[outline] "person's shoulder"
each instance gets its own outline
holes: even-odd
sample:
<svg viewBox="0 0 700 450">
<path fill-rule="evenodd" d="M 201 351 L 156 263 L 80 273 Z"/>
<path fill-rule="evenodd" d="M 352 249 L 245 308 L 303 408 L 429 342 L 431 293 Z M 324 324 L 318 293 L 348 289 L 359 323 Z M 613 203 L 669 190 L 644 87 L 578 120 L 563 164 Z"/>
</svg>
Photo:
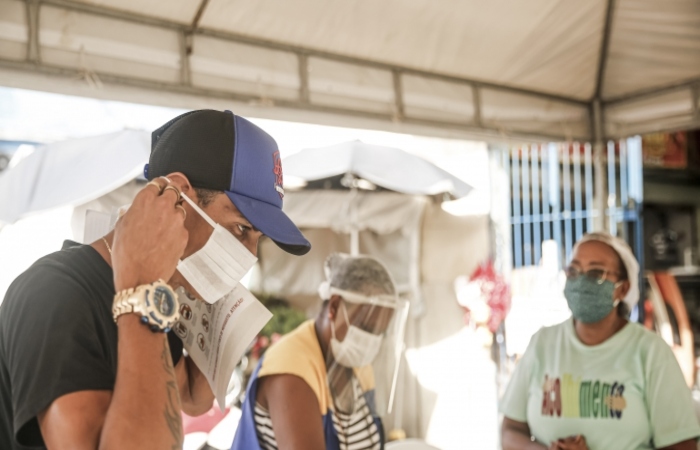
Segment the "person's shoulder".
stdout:
<svg viewBox="0 0 700 450">
<path fill-rule="evenodd" d="M 11 284 L 7 292 L 8 297 L 20 295 L 27 289 L 34 290 L 38 289 L 59 279 L 64 279 L 69 277 L 71 270 L 66 257 L 64 249 L 63 250 L 47 255 L 39 259 L 17 277 Z"/>
<path fill-rule="evenodd" d="M 34 309 L 38 306 L 45 305 L 50 311 L 57 298 L 61 296 L 60 308 L 69 308 L 71 303 L 79 302 L 85 292 L 84 271 L 81 275 L 81 265 L 95 271 L 94 255 L 90 255 L 87 246 L 71 246 L 45 256 L 39 259 L 20 275 L 10 284 L 2 304 L 3 313 L 6 314 L 20 303 L 25 308 Z"/>
<path fill-rule="evenodd" d="M 292 363 L 295 365 L 304 365 L 319 358 L 319 345 L 315 333 L 313 321 L 308 321 L 303 323 L 293 331 L 284 336 L 267 350 L 265 354 L 265 359 L 268 363 L 275 362 Z"/>
<path fill-rule="evenodd" d="M 669 345 L 657 334 L 638 323 L 630 322 L 625 326 L 627 334 L 627 343 L 632 344 L 642 354 L 652 358 L 662 358 L 660 359 L 675 358 Z"/>
<path fill-rule="evenodd" d="M 82 245 L 71 241 L 66 241 L 61 250 L 46 255 L 38 259 L 17 278 L 17 280 L 23 280 L 49 276 L 58 276 L 70 274 L 76 271 L 76 269 L 82 265 L 94 265 L 96 261 L 94 257 L 97 255 L 91 247 L 86 245 Z"/>
<path fill-rule="evenodd" d="M 314 322 L 310 320 L 300 325 L 297 329 L 286 335 L 279 341 L 273 345 L 265 352 L 260 370 L 258 374 L 258 378 L 277 375 L 291 375 L 301 378 L 313 391 L 320 403 L 321 411 L 325 411 L 328 403 L 326 396 L 325 363 L 315 332 Z"/>
<path fill-rule="evenodd" d="M 663 343 L 663 339 L 654 332 L 646 328 L 640 324 L 636 322 L 629 321 L 625 326 L 627 328 L 630 335 L 633 339 L 640 339 L 644 341 L 649 343 L 659 341 Z"/>
<path fill-rule="evenodd" d="M 531 338 L 531 345 L 536 346 L 540 346 L 555 342 L 561 342 L 567 332 L 568 327 L 573 327 L 572 322 L 570 318 L 560 323 L 541 327 Z"/>
<path fill-rule="evenodd" d="M 14 280 L 10 286 L 0 307 L 0 342 L 4 353 L 9 355 L 11 351 L 26 353 L 30 348 L 39 352 L 51 347 L 49 353 L 56 351 L 55 345 L 69 345 L 67 341 L 56 339 L 46 339 L 45 336 L 85 336 L 89 339 L 96 339 L 91 328 L 99 323 L 112 323 L 110 309 L 106 302 L 99 301 L 108 291 L 101 285 L 96 289 L 90 286 L 100 280 L 90 280 L 91 270 L 102 270 L 89 267 L 95 263 L 94 255 L 82 261 L 80 256 L 86 249 L 76 247 L 50 254 L 40 259 Z M 51 360 L 51 355 L 47 354 L 45 360 Z M 76 341 L 70 340 L 71 345 Z"/>
</svg>

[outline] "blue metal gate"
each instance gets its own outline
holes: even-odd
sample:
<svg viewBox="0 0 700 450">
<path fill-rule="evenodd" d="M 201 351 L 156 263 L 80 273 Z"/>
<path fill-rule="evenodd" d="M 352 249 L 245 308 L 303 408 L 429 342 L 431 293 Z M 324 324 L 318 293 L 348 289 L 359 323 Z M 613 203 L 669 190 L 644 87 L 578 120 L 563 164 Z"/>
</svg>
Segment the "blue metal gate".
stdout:
<svg viewBox="0 0 700 450">
<path fill-rule="evenodd" d="M 642 169 L 641 138 L 636 137 L 625 140 L 608 142 L 606 148 L 601 148 L 597 156 L 591 144 L 567 143 L 533 144 L 500 149 L 500 164 L 510 181 L 510 209 L 512 265 L 516 268 L 539 264 L 542 242 L 551 239 L 555 240 L 561 250 L 560 265 L 569 260 L 574 243 L 585 233 L 602 228 L 622 237 L 630 243 L 641 263 L 643 258 L 641 210 L 642 206 Z"/>
</svg>

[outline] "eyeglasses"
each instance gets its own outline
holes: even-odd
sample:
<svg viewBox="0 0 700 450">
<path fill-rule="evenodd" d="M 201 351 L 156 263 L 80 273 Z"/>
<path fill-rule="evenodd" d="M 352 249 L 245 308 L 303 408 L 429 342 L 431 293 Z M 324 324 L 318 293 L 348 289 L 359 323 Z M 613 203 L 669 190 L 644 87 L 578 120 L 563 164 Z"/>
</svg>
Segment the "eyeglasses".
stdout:
<svg viewBox="0 0 700 450">
<path fill-rule="evenodd" d="M 586 271 L 583 271 L 573 266 L 569 266 L 565 268 L 565 274 L 568 279 L 574 280 L 583 275 L 601 285 L 606 279 L 608 274 L 615 274 L 619 275 L 619 272 L 611 271 L 604 269 L 593 268 Z"/>
</svg>

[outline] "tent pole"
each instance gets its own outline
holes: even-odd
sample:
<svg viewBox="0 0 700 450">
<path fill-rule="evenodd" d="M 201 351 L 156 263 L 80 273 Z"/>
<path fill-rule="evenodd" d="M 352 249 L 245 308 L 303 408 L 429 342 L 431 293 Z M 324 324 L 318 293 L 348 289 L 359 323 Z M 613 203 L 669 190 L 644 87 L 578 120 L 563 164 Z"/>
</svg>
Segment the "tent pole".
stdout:
<svg viewBox="0 0 700 450">
<path fill-rule="evenodd" d="M 607 173 L 604 166 L 605 136 L 604 121 L 601 101 L 605 79 L 605 74 L 609 52 L 612 25 L 616 4 L 616 0 L 607 0 L 607 4 L 604 22 L 603 33 L 599 55 L 594 98 L 591 103 L 591 113 L 593 138 L 594 190 L 594 210 L 593 231 L 601 231 L 606 229 L 606 222 L 605 217 L 607 194 L 605 188 L 607 181 Z"/>
<path fill-rule="evenodd" d="M 40 26 L 39 22 L 40 18 L 40 9 L 41 5 L 38 0 L 31 0 L 26 2 L 26 13 L 28 37 L 27 54 L 27 60 L 38 65 L 41 61 L 41 56 L 39 38 Z"/>
<path fill-rule="evenodd" d="M 593 156 L 594 172 L 594 210 L 593 231 L 600 231 L 605 230 L 606 220 L 605 222 L 606 200 L 606 191 L 607 173 L 604 166 L 604 156 L 605 144 L 603 134 L 603 121 L 600 99 L 595 99 L 592 104 L 592 125 L 594 140 L 594 152 Z"/>
<path fill-rule="evenodd" d="M 350 190 L 349 195 L 348 209 L 350 220 L 350 254 L 357 257 L 360 253 L 359 232 L 360 233 L 358 217 L 358 209 L 357 200 L 359 192 L 357 187 L 353 185 Z"/>
<path fill-rule="evenodd" d="M 359 231 L 357 227 L 353 226 L 350 233 L 350 252 L 352 256 L 356 256 L 359 255 Z"/>
</svg>

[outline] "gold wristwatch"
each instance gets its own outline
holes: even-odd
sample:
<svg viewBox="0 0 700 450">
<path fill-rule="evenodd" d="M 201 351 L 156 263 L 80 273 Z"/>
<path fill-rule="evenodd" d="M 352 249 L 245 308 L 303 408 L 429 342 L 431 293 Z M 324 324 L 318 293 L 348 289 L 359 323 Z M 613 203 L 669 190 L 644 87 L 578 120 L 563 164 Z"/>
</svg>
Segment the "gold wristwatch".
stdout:
<svg viewBox="0 0 700 450">
<path fill-rule="evenodd" d="M 141 321 L 153 331 L 169 332 L 172 327 L 180 318 L 179 309 L 179 303 L 175 294 L 171 287 L 161 279 L 153 283 L 139 286 L 118 292 L 114 298 L 112 311 L 115 322 L 123 314 L 133 313 L 141 316 Z"/>
</svg>

